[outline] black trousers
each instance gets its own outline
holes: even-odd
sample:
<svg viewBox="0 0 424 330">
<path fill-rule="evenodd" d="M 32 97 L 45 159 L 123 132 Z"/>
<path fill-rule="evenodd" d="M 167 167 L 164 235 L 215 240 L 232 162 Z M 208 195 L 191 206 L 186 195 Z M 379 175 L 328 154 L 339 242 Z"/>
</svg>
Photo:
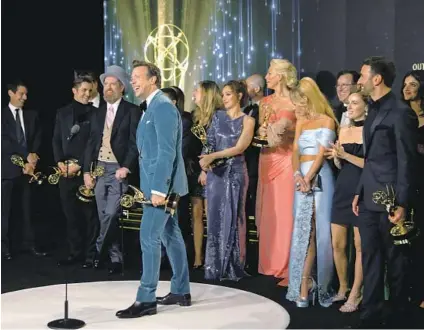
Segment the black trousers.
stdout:
<svg viewBox="0 0 424 330">
<path fill-rule="evenodd" d="M 191 219 L 190 210 L 189 205 L 190 207 L 190 196 L 188 193 L 187 195 L 180 197 L 178 208 L 177 210 L 178 214 L 178 219 L 179 225 L 184 241 L 187 245 L 192 235 Z"/>
<path fill-rule="evenodd" d="M 408 288 L 410 263 L 409 262 L 409 247 L 405 246 L 395 246 L 390 234 L 390 230 L 393 226 L 388 219 L 388 214 L 384 212 L 375 212 L 369 211 L 362 205 L 360 205 L 359 224 L 359 229 L 361 238 L 362 258 L 363 273 L 364 277 L 363 282 L 364 286 L 361 313 L 361 320 L 372 323 L 380 322 L 383 318 L 384 292 L 384 287 L 385 265 L 387 265 L 387 277 L 390 289 L 390 304 L 392 309 L 390 315 L 400 317 L 400 315 L 406 312 L 408 308 Z"/>
<path fill-rule="evenodd" d="M 34 236 L 31 219 L 31 189 L 28 176 L 22 176 L 24 175 L 11 179 L 1 179 L 2 186 L 1 207 L 1 230 L 2 252 L 5 253 L 9 253 L 10 246 L 10 231 L 11 227 L 18 228 L 22 231 L 21 246 L 22 249 L 27 249 L 34 246 Z"/>
<path fill-rule="evenodd" d="M 76 195 L 79 186 L 83 184 L 83 180 L 82 177 L 75 177 L 73 178 L 61 178 L 59 182 L 60 194 L 63 212 L 66 218 L 67 242 L 68 243 L 69 255 L 79 258 L 84 258 L 88 261 L 93 261 L 96 251 L 96 242 L 99 232 L 99 223 L 95 200 L 88 204 L 79 200 Z"/>
<path fill-rule="evenodd" d="M 249 181 L 245 206 L 246 218 L 246 266 L 249 272 L 256 272 L 258 265 L 258 248 L 257 244 L 253 244 L 249 242 L 250 235 L 248 231 L 255 229 L 255 226 L 252 217 L 255 218 L 256 204 L 257 187 L 258 181 L 258 177 L 249 176 Z"/>
</svg>

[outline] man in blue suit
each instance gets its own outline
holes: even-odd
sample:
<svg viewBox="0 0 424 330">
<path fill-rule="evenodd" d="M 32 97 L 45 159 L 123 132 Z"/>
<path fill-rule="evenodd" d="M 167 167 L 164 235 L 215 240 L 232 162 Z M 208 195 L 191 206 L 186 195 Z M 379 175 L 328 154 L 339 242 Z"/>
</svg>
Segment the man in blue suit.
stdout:
<svg viewBox="0 0 424 330">
<path fill-rule="evenodd" d="M 157 304 L 191 306 L 188 267 L 185 245 L 178 223 L 177 212 L 173 215 L 167 214 L 161 206 L 165 204 L 166 196 L 171 193 L 175 193 L 181 196 L 188 194 L 188 188 L 182 152 L 182 122 L 178 111 L 168 98 L 160 91 L 161 81 L 160 70 L 153 64 L 141 61 L 134 61 L 131 82 L 135 95 L 147 103 L 147 109 L 138 126 L 137 133 L 137 146 L 140 153 L 139 157 L 141 188 L 146 198 L 152 201 L 152 205 L 144 205 L 143 214 L 140 230 L 140 241 L 142 253 L 143 272 L 135 303 L 128 308 L 117 312 L 116 317 L 121 318 L 134 318 L 157 313 Z M 167 296 L 156 298 L 155 294 L 160 272 L 161 250 L 161 240 L 164 245 L 172 267 L 171 291 Z"/>
</svg>

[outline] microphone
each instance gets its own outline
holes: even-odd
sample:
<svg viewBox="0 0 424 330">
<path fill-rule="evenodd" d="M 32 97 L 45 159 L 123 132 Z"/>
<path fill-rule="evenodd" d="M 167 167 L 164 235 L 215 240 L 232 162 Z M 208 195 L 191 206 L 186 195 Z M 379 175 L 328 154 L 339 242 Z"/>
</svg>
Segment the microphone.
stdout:
<svg viewBox="0 0 424 330">
<path fill-rule="evenodd" d="M 70 135 L 68 136 L 67 141 L 71 140 L 73 137 L 74 136 L 80 131 L 80 126 L 78 124 L 74 124 L 76 125 L 72 126 Z"/>
</svg>

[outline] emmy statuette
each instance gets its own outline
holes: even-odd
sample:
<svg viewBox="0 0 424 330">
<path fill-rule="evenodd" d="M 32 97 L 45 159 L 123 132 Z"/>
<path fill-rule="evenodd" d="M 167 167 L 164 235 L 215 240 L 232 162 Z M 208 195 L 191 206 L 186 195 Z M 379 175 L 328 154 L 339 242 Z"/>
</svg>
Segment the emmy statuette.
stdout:
<svg viewBox="0 0 424 330">
<path fill-rule="evenodd" d="M 149 205 L 153 205 L 151 201 L 146 199 L 142 191 L 131 185 L 127 187 L 133 191 L 134 195 L 126 194 L 122 195 L 120 203 L 122 207 L 129 209 L 136 203 Z M 168 213 L 173 216 L 177 208 L 180 197 L 177 193 L 172 193 L 167 196 L 165 200 L 165 204 L 160 207 L 164 208 L 166 213 Z"/>
<path fill-rule="evenodd" d="M 41 185 L 43 182 L 45 178 L 45 175 L 40 172 L 35 172 L 37 173 L 30 173 L 27 175 L 31 176 L 29 183 L 35 183 L 39 185 Z M 23 158 L 21 156 L 17 155 L 12 155 L 11 158 L 11 162 L 15 165 L 20 167 L 23 168 L 25 167 L 25 163 Z"/>
<path fill-rule="evenodd" d="M 207 142 L 207 135 L 206 131 L 204 127 L 200 125 L 193 125 L 191 129 L 191 131 L 201 142 L 203 146 L 203 152 L 206 154 L 210 154 L 214 152 L 215 151 L 213 147 Z M 225 163 L 225 159 L 217 159 L 211 163 L 210 166 L 212 168 L 223 165 Z"/>
<path fill-rule="evenodd" d="M 393 239 L 393 243 L 396 245 L 402 245 L 411 244 L 411 241 L 416 238 L 420 234 L 419 230 L 415 225 L 413 217 L 415 212 L 412 209 L 411 211 L 409 219 L 403 219 L 397 224 L 391 228 L 390 233 Z M 382 190 L 377 191 L 373 193 L 373 202 L 376 204 L 384 205 L 389 215 L 393 215 L 397 207 L 396 203 L 394 187 L 386 185 L 386 191 Z"/>
<path fill-rule="evenodd" d="M 267 135 L 259 135 L 254 137 L 252 142 L 252 146 L 262 148 L 269 147 L 268 142 Z M 266 129 L 268 127 L 268 123 L 271 111 L 270 106 L 267 104 L 263 104 L 263 108 L 265 112 L 263 124 L 262 123 L 261 127 Z"/>
<path fill-rule="evenodd" d="M 89 188 L 84 185 L 80 185 L 76 194 L 79 200 L 88 203 L 92 202 L 95 196 L 94 189 Z M 91 166 L 90 172 L 90 176 L 94 179 L 97 177 L 103 176 L 105 170 L 103 166 L 96 166 L 94 169 L 94 163 L 92 163 Z"/>
</svg>

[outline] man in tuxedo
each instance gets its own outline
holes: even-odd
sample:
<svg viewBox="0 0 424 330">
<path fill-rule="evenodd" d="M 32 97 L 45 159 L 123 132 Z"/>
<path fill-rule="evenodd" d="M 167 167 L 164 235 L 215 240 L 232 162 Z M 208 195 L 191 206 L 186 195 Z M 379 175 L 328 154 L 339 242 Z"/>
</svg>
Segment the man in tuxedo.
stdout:
<svg viewBox="0 0 424 330">
<path fill-rule="evenodd" d="M 251 219 L 255 217 L 256 200 L 256 196 L 258 180 L 258 168 L 260 152 L 260 148 L 252 146 L 249 146 L 245 152 L 245 156 L 249 179 L 245 209 L 246 209 L 246 219 Z M 255 133 L 259 127 L 259 105 L 264 96 L 265 82 L 264 78 L 258 74 L 254 74 L 246 79 L 247 90 L 250 104 L 243 109 L 244 113 L 255 119 Z M 250 263 L 254 261 L 253 260 L 249 258 L 247 266 L 250 270 L 254 270 L 258 267 Z M 246 230 L 246 240 L 248 243 L 249 230 Z M 248 251 L 247 256 L 255 254 Z M 249 243 L 247 247 L 249 249 L 250 245 Z"/>
<path fill-rule="evenodd" d="M 358 72 L 351 70 L 341 70 L 337 75 L 336 91 L 338 100 L 340 103 L 335 107 L 334 112 L 337 119 L 341 127 L 349 123 L 349 119 L 346 115 L 347 107 L 346 105 L 349 95 L 357 89 L 357 82 L 359 78 Z"/>
<path fill-rule="evenodd" d="M 106 103 L 93 113 L 90 128 L 90 137 L 87 145 L 84 169 L 84 181 L 86 186 L 91 188 L 95 187 L 95 193 L 100 226 L 100 231 L 96 244 L 98 258 L 93 266 L 98 267 L 103 255 L 103 251 L 108 251 L 111 262 L 109 274 L 122 272 L 122 253 L 119 246 L 119 224 L 120 200 L 122 196 L 128 190 L 128 176 L 137 164 L 138 151 L 136 144 L 136 134 L 137 126 L 141 116 L 141 112 L 138 106 L 123 100 L 124 91 L 129 89 L 129 80 L 123 68 L 114 65 L 107 68 L 106 72 L 100 76 L 103 87 L 103 96 Z M 96 185 L 90 174 L 90 166 L 93 162 L 104 168 L 104 175 L 96 179 Z"/>
<path fill-rule="evenodd" d="M 157 303 L 166 305 L 177 304 L 181 306 L 191 306 L 191 301 L 187 257 L 184 241 L 178 223 L 178 211 L 173 215 L 167 214 L 162 207 L 168 194 L 173 193 L 185 195 L 189 192 L 182 153 L 182 123 L 180 115 L 177 109 L 160 89 L 161 83 L 161 77 L 160 70 L 153 64 L 141 61 L 134 61 L 131 83 L 136 96 L 146 101 L 147 109 L 137 129 L 137 146 L 140 153 L 140 171 L 141 189 L 147 199 L 151 200 L 152 205 L 143 205 L 143 216 L 140 229 L 140 240 L 142 252 L 143 272 L 135 303 L 128 308 L 117 312 L 116 317 L 121 318 L 131 318 L 157 314 Z M 172 267 L 171 292 L 164 297 L 156 297 L 156 290 L 159 278 L 161 255 L 161 240 L 164 245 Z"/>
<path fill-rule="evenodd" d="M 90 95 L 89 104 L 90 102 L 92 106 L 96 108 L 99 108 L 105 104 L 105 102 L 103 98 L 101 96 L 99 92 L 99 90 L 97 78 L 96 74 L 93 72 L 88 72 L 87 74 L 92 78 L 93 82 L 93 87 L 92 91 Z"/>
<path fill-rule="evenodd" d="M 16 224 L 16 214 L 13 214 L 15 229 L 20 228 L 23 233 L 21 249 L 36 256 L 44 256 L 47 254 L 37 251 L 34 245 L 34 234 L 31 222 L 31 188 L 29 184 L 30 177 L 23 174 L 33 174 L 39 158 L 38 154 L 41 142 L 41 126 L 36 112 L 27 110 L 23 111 L 23 107 L 27 99 L 27 88 L 24 83 L 17 81 L 7 85 L 8 94 L 10 99 L 8 106 L 2 109 L 1 118 L 1 163 L 2 181 L 1 226 L 2 254 L 4 259 L 8 260 L 12 259 L 9 243 L 9 226 L 12 224 L 11 219 L 12 212 L 19 211 L 22 213 L 22 224 Z M 14 165 L 11 161 L 11 155 L 16 155 L 21 156 L 25 164 L 24 168 Z"/>
<path fill-rule="evenodd" d="M 383 317 L 382 313 L 384 301 L 384 280 L 385 262 L 387 262 L 388 278 L 390 285 L 390 302 L 393 309 L 388 324 L 397 328 L 407 327 L 405 323 L 409 318 L 404 315 L 408 310 L 408 258 L 403 248 L 394 245 L 389 232 L 393 225 L 405 219 L 408 208 L 413 199 L 413 179 L 416 154 L 418 120 L 416 114 L 408 106 L 397 100 L 391 89 L 395 76 L 395 65 L 382 57 L 370 57 L 365 60 L 361 69 L 361 76 L 358 83 L 363 93 L 370 97 L 369 112 L 363 128 L 364 142 L 365 164 L 352 206 L 354 212 L 359 218 L 358 226 L 361 238 L 364 285 L 360 327 L 371 328 L 381 326 Z M 377 204 L 373 202 L 373 193 L 379 190 L 386 191 L 386 186 L 393 187 L 395 191 L 397 208 L 393 215 L 388 215 L 384 206 Z"/>
<path fill-rule="evenodd" d="M 77 195 L 79 186 L 83 185 L 83 177 L 80 173 L 85 166 L 85 150 L 89 137 L 91 116 L 95 108 L 88 104 L 89 99 L 93 86 L 93 79 L 85 73 L 75 73 L 72 90 L 74 98 L 72 102 L 57 111 L 52 143 L 54 159 L 63 175 L 59 181 L 60 196 L 63 210 L 66 219 L 68 251 L 68 256 L 64 259 L 59 261 L 59 266 L 85 262 L 82 267 L 93 260 L 95 253 L 95 242 L 98 230 L 98 221 L 94 203 L 86 203 L 78 200 Z M 73 164 L 65 165 L 68 160 L 73 160 Z"/>
</svg>

